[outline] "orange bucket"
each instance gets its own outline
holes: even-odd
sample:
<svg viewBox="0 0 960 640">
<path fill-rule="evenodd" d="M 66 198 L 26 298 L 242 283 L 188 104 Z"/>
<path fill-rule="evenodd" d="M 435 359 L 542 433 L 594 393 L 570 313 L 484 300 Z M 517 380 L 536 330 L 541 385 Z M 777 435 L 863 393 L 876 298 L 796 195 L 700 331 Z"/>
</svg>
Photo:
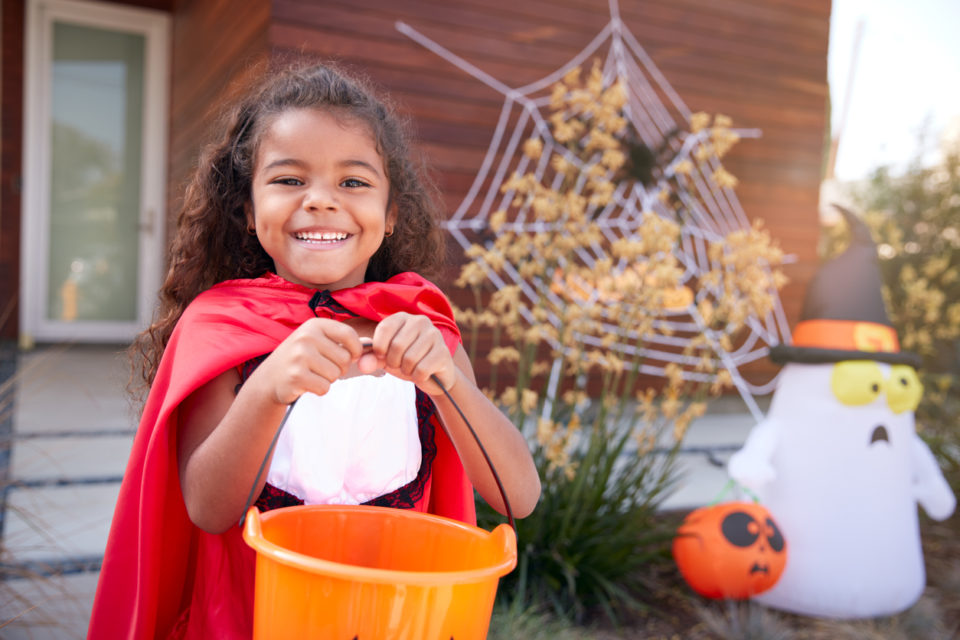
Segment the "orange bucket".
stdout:
<svg viewBox="0 0 960 640">
<path fill-rule="evenodd" d="M 514 569 L 517 559 L 515 531 L 503 523 L 490 532 L 448 518 L 386 507 L 316 505 L 280 508 L 261 515 L 256 508 L 249 509 L 242 537 L 257 552 L 253 635 L 255 639 L 325 638 L 356 640 L 482 640 L 486 637 L 499 578 Z"/>
</svg>

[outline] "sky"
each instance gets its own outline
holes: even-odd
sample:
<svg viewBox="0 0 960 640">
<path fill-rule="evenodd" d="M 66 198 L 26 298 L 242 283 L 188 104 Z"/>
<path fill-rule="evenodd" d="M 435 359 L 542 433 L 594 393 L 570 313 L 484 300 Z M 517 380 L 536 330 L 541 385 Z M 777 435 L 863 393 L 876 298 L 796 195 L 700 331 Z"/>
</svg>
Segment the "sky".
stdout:
<svg viewBox="0 0 960 640">
<path fill-rule="evenodd" d="M 948 127 L 960 133 L 960 0 L 833 0 L 828 68 L 832 104 L 832 132 L 841 136 L 834 173 L 838 180 L 856 180 L 867 176 L 879 166 L 902 168 L 918 154 L 920 130 L 928 123 L 929 140 L 924 146 L 928 160 L 935 157 L 938 136 Z M 862 24 L 862 34 L 856 58 L 854 52 L 858 23 Z"/>
</svg>

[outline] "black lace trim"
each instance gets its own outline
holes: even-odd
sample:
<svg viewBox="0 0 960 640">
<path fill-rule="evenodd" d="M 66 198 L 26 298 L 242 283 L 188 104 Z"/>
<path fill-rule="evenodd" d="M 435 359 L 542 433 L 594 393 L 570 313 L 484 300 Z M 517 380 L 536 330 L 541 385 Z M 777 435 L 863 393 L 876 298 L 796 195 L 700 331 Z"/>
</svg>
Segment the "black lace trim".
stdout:
<svg viewBox="0 0 960 640">
<path fill-rule="evenodd" d="M 261 513 L 274 509 L 291 506 L 302 505 L 304 504 L 303 500 L 285 491 L 267 483 L 264 487 L 260 495 L 254 504 Z"/>
<path fill-rule="evenodd" d="M 263 354 L 247 361 L 241 365 L 240 370 L 241 382 L 236 385 L 234 391 L 236 396 L 239 392 L 241 387 L 259 365 L 267 358 L 269 354 Z"/>
<path fill-rule="evenodd" d="M 416 392 L 416 407 L 418 419 L 418 429 L 421 446 L 421 464 L 417 476 L 409 483 L 388 494 L 373 499 L 363 504 L 409 509 L 413 508 L 423 495 L 437 452 L 434 429 L 432 419 L 436 412 L 436 408 L 432 400 L 418 388 Z"/>
</svg>

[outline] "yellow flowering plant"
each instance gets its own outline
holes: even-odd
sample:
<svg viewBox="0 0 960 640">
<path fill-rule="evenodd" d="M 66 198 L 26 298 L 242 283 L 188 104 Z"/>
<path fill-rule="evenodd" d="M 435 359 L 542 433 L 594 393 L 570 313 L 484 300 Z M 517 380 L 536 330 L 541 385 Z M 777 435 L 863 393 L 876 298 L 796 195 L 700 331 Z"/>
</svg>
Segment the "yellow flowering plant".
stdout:
<svg viewBox="0 0 960 640">
<path fill-rule="evenodd" d="M 661 162 L 639 168 L 637 144 L 626 117 L 627 95 L 622 83 L 607 84 L 597 65 L 584 78 L 576 68 L 553 87 L 548 123 L 552 136 L 533 135 L 522 147 L 528 172 L 518 171 L 502 185 L 506 206 L 490 216 L 487 239 L 471 246 L 456 284 L 471 292 L 474 307 L 456 310 L 475 364 L 481 345 L 486 351 L 488 392 L 529 438 L 543 481 L 543 497 L 533 516 L 521 522 L 519 568 L 500 592 L 522 605 L 550 603 L 560 614 L 581 618 L 597 604 L 613 617 L 620 606 L 642 606 L 640 568 L 663 551 L 672 534 L 659 525 L 653 515 L 676 480 L 676 454 L 691 421 L 705 414 L 707 401 L 732 384 L 733 374 L 722 357 L 733 350 L 747 321 L 770 313 L 783 278 L 779 270 L 783 255 L 760 225 L 697 238 L 703 268 L 694 272 L 680 257 L 691 209 L 699 206 L 684 177 L 694 172 L 711 177 L 719 188 L 730 188 L 737 182 L 718 161 L 737 141 L 728 118 L 696 113 L 691 119 L 689 153 L 668 167 Z M 635 210 L 623 194 L 658 188 L 650 208 Z"/>
<path fill-rule="evenodd" d="M 924 166 L 919 156 L 902 175 L 892 175 L 888 168 L 877 169 L 868 181 L 855 190 L 853 195 L 876 242 L 883 281 L 883 293 L 890 320 L 897 330 L 902 348 L 920 355 L 923 363 L 918 372 L 925 391 L 915 415 L 918 433 L 931 445 L 955 491 L 960 492 L 960 433 L 957 429 L 957 417 L 960 413 L 960 147 L 945 150 L 942 161 L 932 166 Z M 846 224 L 842 223 L 823 228 L 821 253 L 828 258 L 842 251 L 847 242 Z"/>
</svg>

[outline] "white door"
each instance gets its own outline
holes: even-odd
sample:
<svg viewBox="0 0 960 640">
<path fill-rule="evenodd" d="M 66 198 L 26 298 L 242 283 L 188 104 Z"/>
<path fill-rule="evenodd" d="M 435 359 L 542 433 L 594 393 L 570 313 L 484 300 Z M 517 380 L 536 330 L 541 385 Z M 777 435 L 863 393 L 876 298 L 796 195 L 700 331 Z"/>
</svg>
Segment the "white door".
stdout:
<svg viewBox="0 0 960 640">
<path fill-rule="evenodd" d="M 149 323 L 154 308 L 162 264 L 165 190 L 169 17 L 159 12 L 101 3 L 66 0 L 29 0 L 27 8 L 24 157 L 22 215 L 21 342 L 46 341 L 127 342 Z"/>
</svg>

